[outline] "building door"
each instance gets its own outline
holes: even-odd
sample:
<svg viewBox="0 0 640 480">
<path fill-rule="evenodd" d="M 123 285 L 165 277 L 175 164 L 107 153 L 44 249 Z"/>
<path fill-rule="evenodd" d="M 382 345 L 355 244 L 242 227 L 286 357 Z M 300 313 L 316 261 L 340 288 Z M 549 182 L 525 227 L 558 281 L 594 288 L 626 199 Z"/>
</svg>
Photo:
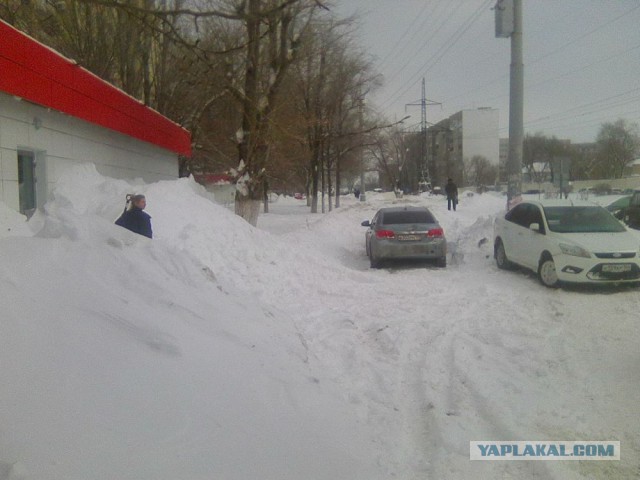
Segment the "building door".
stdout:
<svg viewBox="0 0 640 480">
<path fill-rule="evenodd" d="M 37 206 L 36 199 L 36 192 L 35 157 L 33 152 L 18 151 L 18 176 L 20 213 L 30 217 L 34 212 Z"/>
</svg>

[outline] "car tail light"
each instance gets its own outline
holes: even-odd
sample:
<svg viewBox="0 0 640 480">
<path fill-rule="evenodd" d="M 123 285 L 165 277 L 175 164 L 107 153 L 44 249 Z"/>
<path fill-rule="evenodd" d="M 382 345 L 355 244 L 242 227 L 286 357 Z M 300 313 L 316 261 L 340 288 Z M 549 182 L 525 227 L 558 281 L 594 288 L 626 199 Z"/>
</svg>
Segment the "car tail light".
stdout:
<svg viewBox="0 0 640 480">
<path fill-rule="evenodd" d="M 435 228 L 429 230 L 426 235 L 430 238 L 437 238 L 444 237 L 444 232 L 442 228 Z"/>
<path fill-rule="evenodd" d="M 395 236 L 394 232 L 391 230 L 379 230 L 377 231 L 376 232 L 376 237 L 380 239 L 389 238 L 394 238 Z"/>
</svg>

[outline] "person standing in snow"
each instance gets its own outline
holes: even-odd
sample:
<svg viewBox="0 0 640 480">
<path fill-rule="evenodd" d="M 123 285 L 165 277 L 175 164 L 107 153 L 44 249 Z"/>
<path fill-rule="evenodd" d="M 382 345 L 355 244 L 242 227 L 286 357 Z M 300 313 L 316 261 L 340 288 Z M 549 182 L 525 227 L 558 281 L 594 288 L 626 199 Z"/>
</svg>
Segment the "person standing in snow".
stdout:
<svg viewBox="0 0 640 480">
<path fill-rule="evenodd" d="M 115 222 L 115 224 L 125 228 L 137 234 L 152 238 L 151 218 L 147 213 L 143 211 L 146 206 L 146 199 L 144 195 L 138 194 L 136 195 L 127 195 L 127 204 L 123 213 Z"/>
<path fill-rule="evenodd" d="M 458 201 L 458 189 L 456 185 L 451 178 L 449 178 L 445 187 L 445 192 L 447 196 L 448 206 L 448 210 L 451 210 L 452 205 L 455 212 Z"/>
</svg>

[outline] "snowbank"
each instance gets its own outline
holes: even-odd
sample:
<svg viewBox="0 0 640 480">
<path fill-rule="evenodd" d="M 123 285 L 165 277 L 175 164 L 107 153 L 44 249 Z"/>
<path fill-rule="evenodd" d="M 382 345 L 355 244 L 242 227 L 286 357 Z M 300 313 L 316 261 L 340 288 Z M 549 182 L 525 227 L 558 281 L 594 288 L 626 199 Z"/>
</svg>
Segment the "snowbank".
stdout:
<svg viewBox="0 0 640 480">
<path fill-rule="evenodd" d="M 136 186 L 99 176 L 91 167 L 80 167 L 59 182 L 37 234 L 0 238 L 2 310 L 0 341 L 0 473 L 6 479 L 135 479 L 358 478 L 382 478 L 371 434 L 333 383 L 309 369 L 307 351 L 290 319 L 257 301 L 223 278 L 247 275 L 264 254 L 256 247 L 270 241 L 270 236 L 251 227 L 202 196 L 200 187 L 190 180 Z M 112 224 L 132 188 L 147 195 L 157 237 L 150 241 Z M 228 257 L 252 260 L 243 272 L 231 272 Z M 2 230 L 17 222 L 17 216 L 2 214 Z"/>
</svg>

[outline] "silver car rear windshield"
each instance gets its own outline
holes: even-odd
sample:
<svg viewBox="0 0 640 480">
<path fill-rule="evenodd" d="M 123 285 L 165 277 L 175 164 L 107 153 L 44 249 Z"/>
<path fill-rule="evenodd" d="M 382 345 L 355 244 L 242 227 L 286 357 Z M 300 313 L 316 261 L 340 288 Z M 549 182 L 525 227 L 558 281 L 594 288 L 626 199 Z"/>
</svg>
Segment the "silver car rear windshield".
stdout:
<svg viewBox="0 0 640 480">
<path fill-rule="evenodd" d="M 625 229 L 616 218 L 603 208 L 595 206 L 594 207 L 586 206 L 582 207 L 568 206 L 559 206 L 557 207 L 544 207 L 544 211 L 549 229 L 552 231 L 560 233 L 577 233 L 618 232 L 623 232 Z"/>
<path fill-rule="evenodd" d="M 399 211 L 395 212 L 384 212 L 382 225 L 403 224 L 423 224 L 436 223 L 434 217 L 427 211 Z"/>
</svg>

